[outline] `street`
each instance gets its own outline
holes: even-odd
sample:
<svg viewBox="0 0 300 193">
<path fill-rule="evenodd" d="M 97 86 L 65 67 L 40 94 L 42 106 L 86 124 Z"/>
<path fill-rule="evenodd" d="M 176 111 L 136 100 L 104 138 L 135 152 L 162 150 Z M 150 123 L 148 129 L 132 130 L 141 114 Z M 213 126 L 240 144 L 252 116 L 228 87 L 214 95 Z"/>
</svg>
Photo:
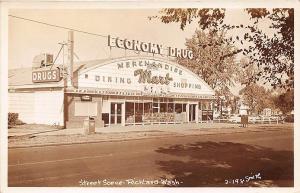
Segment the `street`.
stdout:
<svg viewBox="0 0 300 193">
<path fill-rule="evenodd" d="M 23 186 L 46 187 L 79 187 L 94 186 L 99 187 L 172 186 L 195 187 L 220 187 L 243 186 L 293 186 L 294 182 L 293 129 L 278 129 L 257 132 L 205 135 L 171 136 L 160 138 L 122 141 L 64 145 L 22 148 L 9 148 L 8 179 L 8 185 L 15 187 Z"/>
</svg>

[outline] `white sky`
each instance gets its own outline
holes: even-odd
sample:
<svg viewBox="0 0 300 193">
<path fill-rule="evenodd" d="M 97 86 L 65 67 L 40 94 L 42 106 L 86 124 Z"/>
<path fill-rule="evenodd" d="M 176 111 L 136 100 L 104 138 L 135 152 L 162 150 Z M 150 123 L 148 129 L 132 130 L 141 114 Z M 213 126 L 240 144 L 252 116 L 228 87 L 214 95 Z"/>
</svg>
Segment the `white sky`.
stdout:
<svg viewBox="0 0 300 193">
<path fill-rule="evenodd" d="M 180 30 L 178 23 L 165 24 L 157 20 L 148 21 L 148 16 L 152 16 L 157 14 L 159 10 L 150 10 L 141 9 L 137 10 L 16 10 L 10 11 L 11 15 L 19 16 L 52 24 L 68 27 L 99 34 L 107 35 L 111 35 L 123 38 L 134 39 L 146 42 L 150 42 L 162 44 L 166 47 L 168 46 L 184 48 L 185 39 L 192 36 L 197 27 L 197 22 L 187 26 L 184 31 Z M 61 29 L 43 25 L 10 17 L 9 22 L 9 68 L 31 67 L 32 60 L 35 55 L 46 52 L 56 55 L 59 49 L 58 43 L 67 40 L 67 34 L 68 30 Z M 109 49 L 107 45 L 107 39 L 79 33 L 75 33 L 75 51 L 81 60 L 90 60 L 109 57 Z M 226 20 L 236 23 L 245 23 L 249 18 L 240 10 L 232 10 L 228 12 Z M 125 51 L 115 48 L 111 53 L 113 57 L 123 56 Z"/>
<path fill-rule="evenodd" d="M 190 38 L 193 34 L 198 26 L 196 22 L 186 26 L 184 31 L 180 30 L 179 23 L 164 24 L 158 20 L 149 20 L 148 16 L 157 15 L 159 10 L 150 9 L 112 10 L 42 10 L 32 10 L 11 10 L 9 14 L 17 16 L 57 25 L 76 29 L 104 35 L 110 35 L 125 38 L 161 44 L 165 47 L 172 46 L 172 47 L 185 48 L 184 44 L 186 38 Z M 9 69 L 16 68 L 28 67 L 32 66 L 32 61 L 35 56 L 41 53 L 52 53 L 55 57 L 58 52 L 60 47 L 59 42 L 67 41 L 68 30 L 56 28 L 9 17 Z M 81 61 L 112 57 L 120 57 L 125 55 L 124 50 L 113 47 L 112 52 L 107 45 L 107 38 L 103 38 L 75 32 L 74 36 L 75 48 L 75 52 Z M 250 18 L 240 9 L 234 10 L 228 10 L 226 14 L 226 21 L 235 24 L 247 24 Z M 62 63 L 62 56 L 58 58 L 57 63 Z M 133 55 L 127 50 L 127 55 Z M 239 88 L 233 89 L 237 93 Z"/>
</svg>

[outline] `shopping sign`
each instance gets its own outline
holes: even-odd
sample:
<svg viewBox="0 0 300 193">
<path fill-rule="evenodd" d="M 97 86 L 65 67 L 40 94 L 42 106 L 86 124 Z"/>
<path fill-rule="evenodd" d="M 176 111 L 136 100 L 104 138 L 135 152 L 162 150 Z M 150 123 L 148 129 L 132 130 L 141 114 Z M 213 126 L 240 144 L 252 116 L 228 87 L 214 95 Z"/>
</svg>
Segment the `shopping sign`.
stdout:
<svg viewBox="0 0 300 193">
<path fill-rule="evenodd" d="M 37 71 L 33 71 L 32 74 L 32 82 L 35 83 L 53 82 L 57 82 L 60 81 L 60 72 L 58 68 L 54 69 L 48 70 Z"/>
</svg>

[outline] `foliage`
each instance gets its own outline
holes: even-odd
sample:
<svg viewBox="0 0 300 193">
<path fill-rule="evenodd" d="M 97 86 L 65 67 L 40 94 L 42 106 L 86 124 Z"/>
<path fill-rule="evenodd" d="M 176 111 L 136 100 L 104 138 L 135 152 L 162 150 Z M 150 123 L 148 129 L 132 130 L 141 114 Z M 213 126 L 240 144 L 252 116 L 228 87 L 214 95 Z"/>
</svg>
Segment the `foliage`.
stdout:
<svg viewBox="0 0 300 193">
<path fill-rule="evenodd" d="M 194 56 L 193 59 L 178 59 L 178 63 L 190 69 L 197 74 L 206 82 L 213 88 L 217 91 L 217 95 L 225 95 L 229 96 L 229 88 L 233 83 L 234 76 L 238 74 L 238 68 L 235 62 L 235 58 L 232 54 L 231 56 L 228 55 L 236 50 L 233 46 L 223 43 L 224 38 L 225 34 L 222 32 L 211 32 L 213 31 L 205 32 L 202 30 L 196 30 L 195 34 L 191 38 L 186 40 L 186 45 L 188 49 L 193 51 Z"/>
<path fill-rule="evenodd" d="M 240 29 L 243 34 L 224 39 L 224 42 L 231 43 L 238 43 L 245 47 L 230 54 L 236 54 L 241 53 L 250 58 L 252 64 L 256 65 L 260 69 L 256 75 L 254 81 L 263 80 L 267 83 L 271 84 L 274 88 L 279 87 L 290 89 L 294 88 L 294 9 L 290 8 L 284 8 L 265 9 L 263 8 L 245 9 L 245 12 L 249 14 L 249 17 L 253 22 L 246 25 L 242 24 L 235 25 L 223 23 L 226 13 L 226 9 L 199 9 L 195 8 L 181 9 L 168 9 L 170 8 L 160 10 L 160 16 L 154 16 L 149 19 L 158 18 L 164 23 L 168 23 L 175 22 L 180 23 L 180 28 L 183 30 L 189 22 L 190 23 L 197 18 L 199 26 L 202 30 L 207 30 L 214 32 L 233 30 Z M 263 21 L 264 26 L 268 25 L 270 29 L 278 30 L 270 36 L 262 30 L 259 25 L 259 21 Z"/>
<path fill-rule="evenodd" d="M 17 125 L 21 125 L 26 124 L 20 120 L 19 119 L 19 114 L 17 113 L 10 113 L 9 111 L 8 116 L 8 128 L 10 128 Z"/>
<path fill-rule="evenodd" d="M 292 114 L 288 114 L 284 119 L 285 123 L 286 122 L 294 123 L 294 115 Z"/>
<path fill-rule="evenodd" d="M 204 29 L 212 27 L 216 27 L 218 24 L 222 24 L 225 16 L 225 9 L 207 9 L 209 8 L 201 9 L 194 8 L 182 9 L 168 8 L 166 9 L 162 9 L 160 12 L 161 16 L 158 18 L 164 23 L 178 22 L 180 23 L 180 27 L 182 30 L 186 27 L 187 23 L 191 23 L 194 19 L 199 18 L 198 23 L 201 28 Z M 149 19 L 154 18 L 159 16 L 153 16 L 155 17 L 149 17 L 151 18 Z"/>
<path fill-rule="evenodd" d="M 284 114 L 288 114 L 289 113 L 293 110 L 294 110 L 294 90 L 290 90 L 281 94 L 280 94 L 274 98 L 274 101 L 276 105 Z"/>
<path fill-rule="evenodd" d="M 18 117 L 18 113 L 8 113 L 8 123 L 9 127 L 17 125 Z"/>
<path fill-rule="evenodd" d="M 274 103 L 273 100 L 273 96 L 270 91 L 268 91 L 262 86 L 257 85 L 259 84 L 252 83 L 241 90 L 240 93 L 245 104 L 249 106 L 249 108 L 250 112 L 258 114 L 263 111 L 264 108 L 276 108 Z"/>
<path fill-rule="evenodd" d="M 240 97 L 236 96 L 232 96 L 230 100 L 228 100 L 228 102 L 227 106 L 230 106 L 231 108 L 231 113 L 235 113 L 234 114 L 238 113 L 239 109 L 238 101 L 240 100 Z"/>
<path fill-rule="evenodd" d="M 242 85 L 247 85 L 245 86 L 252 84 L 250 83 L 256 82 L 256 76 L 259 71 L 259 68 L 256 66 L 252 64 L 250 64 L 250 62 L 249 58 L 242 58 L 239 63 L 240 70 L 239 73 L 240 73 L 238 77 L 237 76 L 237 81 Z"/>
<path fill-rule="evenodd" d="M 262 67 L 263 71 L 259 72 L 258 75 L 263 77 L 267 82 L 270 82 L 273 87 L 280 86 L 284 86 L 288 88 L 294 88 L 294 9 L 274 9 L 271 11 L 264 9 L 246 9 L 253 19 L 259 19 L 265 17 L 269 19 L 272 23 L 269 27 L 278 30 L 278 35 L 274 33 L 272 37 L 268 36 L 261 30 L 255 25 L 249 27 L 252 33 L 249 35 L 245 34 L 244 37 L 245 41 L 253 42 L 255 45 L 256 52 L 247 51 L 247 53 L 253 62 L 258 66 Z"/>
</svg>

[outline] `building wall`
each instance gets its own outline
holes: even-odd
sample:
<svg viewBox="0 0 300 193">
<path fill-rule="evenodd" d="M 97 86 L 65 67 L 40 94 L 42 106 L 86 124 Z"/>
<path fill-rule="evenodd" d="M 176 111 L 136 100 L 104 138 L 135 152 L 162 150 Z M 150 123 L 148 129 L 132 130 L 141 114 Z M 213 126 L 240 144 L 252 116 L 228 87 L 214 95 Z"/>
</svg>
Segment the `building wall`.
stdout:
<svg viewBox="0 0 300 193">
<path fill-rule="evenodd" d="M 65 122 L 66 128 L 82 128 L 84 119 L 85 119 L 89 116 L 93 117 L 95 120 L 95 124 L 96 128 L 100 128 L 104 126 L 104 124 L 102 120 L 102 97 L 99 95 L 92 95 L 92 101 L 82 101 L 81 98 L 82 95 L 78 94 L 65 94 L 65 98 L 64 107 L 66 109 L 65 114 Z M 87 114 L 83 116 L 77 116 L 79 110 L 75 108 L 77 107 L 78 109 L 78 104 L 76 107 L 76 103 L 86 103 L 86 107 L 89 107 L 88 103 L 92 103 L 97 105 L 97 110 L 96 114 Z M 88 112 L 92 112 L 92 110 L 90 111 L 85 111 Z"/>
<path fill-rule="evenodd" d="M 8 96 L 8 101 L 9 99 L 8 106 L 8 112 L 14 113 L 18 113 L 19 115 L 19 119 L 24 122 L 27 123 L 35 123 L 35 112 L 31 109 L 34 109 L 34 93 L 9 93 Z"/>
<path fill-rule="evenodd" d="M 63 102 L 63 90 L 49 91 L 32 91 L 34 90 L 26 92 L 17 92 L 9 93 L 9 107 L 8 112 L 19 113 L 19 119 L 24 122 L 30 124 L 39 124 L 58 125 L 63 126 L 64 124 L 63 117 L 64 113 Z"/>
<path fill-rule="evenodd" d="M 179 101 L 191 99 L 189 104 L 197 105 L 192 107 L 198 110 L 198 100 L 213 98 L 214 92 L 201 78 L 187 69 L 175 63 L 158 59 L 154 59 L 150 57 L 118 59 L 85 68 L 78 68 L 74 75 L 75 88 L 66 88 L 65 92 L 70 92 L 64 95 L 63 84 L 59 87 L 51 85 L 51 88 L 47 88 L 43 83 L 33 84 L 29 89 L 25 84 L 16 91 L 9 94 L 9 112 L 19 113 L 19 117 L 23 122 L 55 125 L 62 125 L 68 128 L 82 128 L 84 119 L 90 116 L 95 118 L 96 127 L 103 127 L 102 113 L 104 117 L 110 113 L 111 103 L 118 102 L 122 102 L 122 111 L 125 115 L 125 96 L 134 95 L 162 97 L 180 98 Z M 92 101 L 82 101 L 81 95 L 88 95 L 85 93 L 90 93 L 92 97 Z M 104 97 L 106 90 L 108 95 L 113 93 L 122 97 Z M 206 117 L 199 115 L 197 110 L 196 120 L 204 120 Z M 95 91 L 103 91 L 102 95 Z M 123 115 L 121 123 L 125 123 L 124 119 Z M 187 113 L 187 120 L 189 120 L 189 113 Z M 120 94 L 119 91 L 125 92 L 125 94 Z M 189 112 L 188 105 L 186 111 Z"/>
</svg>

